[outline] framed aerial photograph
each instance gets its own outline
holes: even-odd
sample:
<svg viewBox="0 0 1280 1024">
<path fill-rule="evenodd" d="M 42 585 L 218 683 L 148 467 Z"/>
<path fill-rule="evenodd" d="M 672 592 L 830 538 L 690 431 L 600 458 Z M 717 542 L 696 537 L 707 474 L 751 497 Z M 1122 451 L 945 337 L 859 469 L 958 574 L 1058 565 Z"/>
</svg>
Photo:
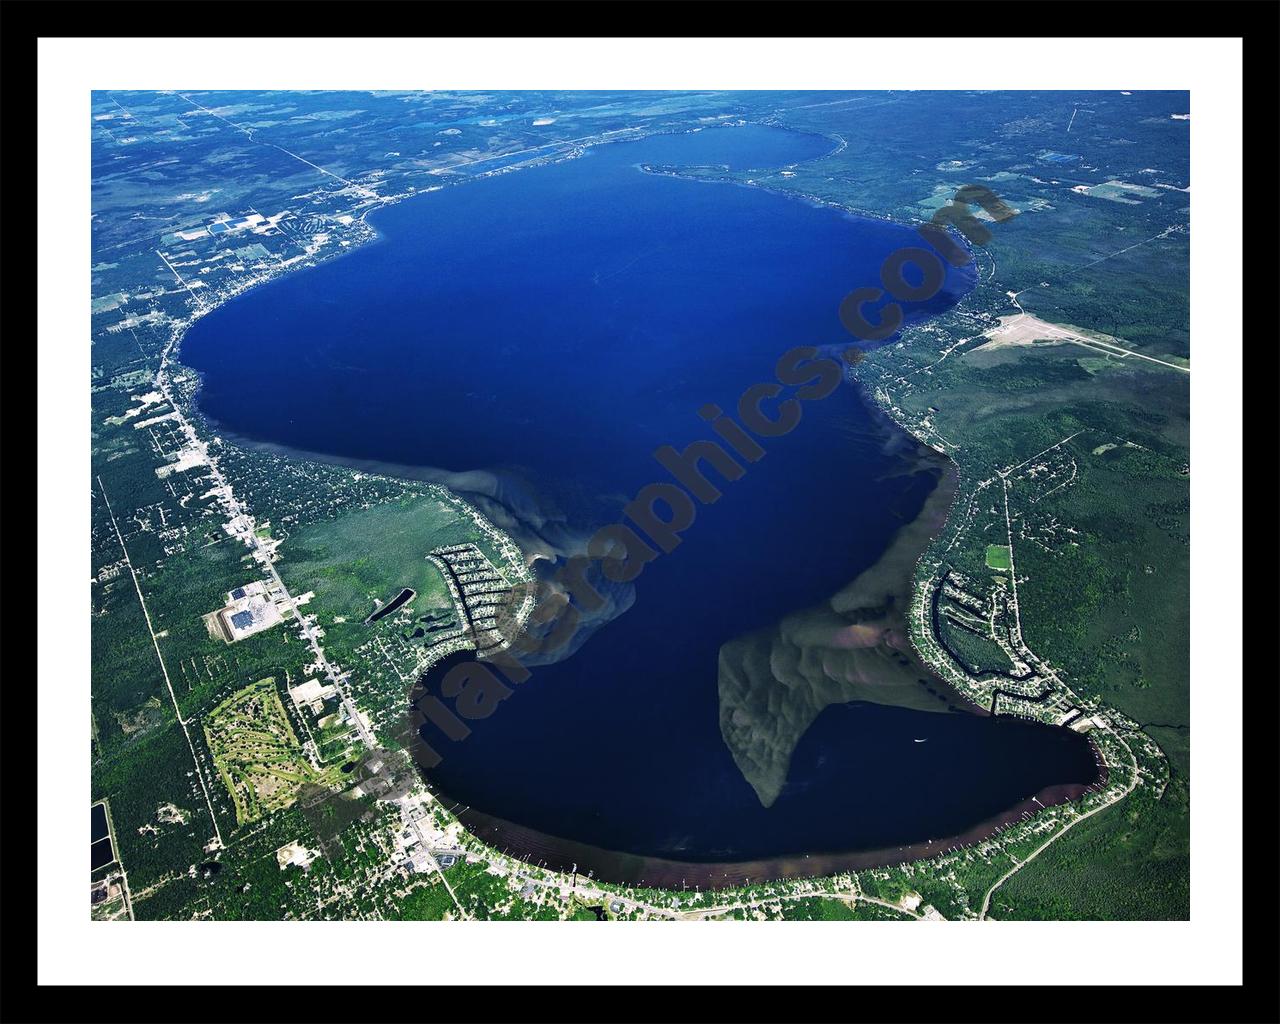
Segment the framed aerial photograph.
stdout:
<svg viewBox="0 0 1280 1024">
<path fill-rule="evenodd" d="M 38 386 L 38 678 L 30 684 L 37 728 L 39 985 L 252 985 L 294 1007 L 290 986 L 427 985 L 479 1020 L 461 985 L 851 985 L 892 1003 L 902 986 L 976 986 L 984 1019 L 1001 1019 L 988 985 L 1082 985 L 1130 1019 L 1179 1019 L 1173 985 L 1211 985 L 1241 1001 L 1248 958 L 1275 952 L 1274 901 L 1260 895 L 1274 820 L 1246 844 L 1245 721 L 1274 724 L 1274 671 L 1246 675 L 1243 639 L 1244 285 L 1275 268 L 1243 259 L 1244 208 L 1275 175 L 1274 57 L 1255 45 L 1269 18 L 1228 3 L 1204 33 L 1146 38 L 1134 7 L 1116 4 L 1115 36 L 640 38 L 431 36 L 294 38 L 283 23 L 230 38 L 64 35 L 47 17 L 25 44 L 37 89 L 38 172 L 32 218 L 40 325 L 28 348 Z M 1063 996 L 1043 1019 L 1093 1019 Z M 1262 736 L 1253 753 L 1274 782 L 1275 743 Z M 1246 96 L 1242 70 L 1261 59 L 1262 82 Z"/>
</svg>

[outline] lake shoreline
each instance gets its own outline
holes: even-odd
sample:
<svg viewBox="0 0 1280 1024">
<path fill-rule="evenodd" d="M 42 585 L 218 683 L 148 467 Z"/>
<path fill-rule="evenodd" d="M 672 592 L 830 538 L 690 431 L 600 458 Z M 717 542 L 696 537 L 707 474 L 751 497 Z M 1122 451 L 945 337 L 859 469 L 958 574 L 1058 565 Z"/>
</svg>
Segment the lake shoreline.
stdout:
<svg viewBox="0 0 1280 1024">
<path fill-rule="evenodd" d="M 575 868 L 604 882 L 665 888 L 729 888 L 745 883 L 832 875 L 840 872 L 892 866 L 925 859 L 982 842 L 1042 810 L 1079 799 L 1086 794 L 1106 787 L 1108 768 L 1096 744 L 1089 740 L 1098 775 L 1091 783 L 1068 783 L 1046 786 L 1004 810 L 984 818 L 958 833 L 894 847 L 777 856 L 737 861 L 686 861 L 609 849 L 551 835 L 455 802 L 428 780 L 430 790 L 478 840 L 519 860 L 568 873 Z M 915 519 L 902 528 L 877 563 L 861 575 L 860 579 L 882 568 L 896 576 L 905 569 L 906 597 L 914 590 L 914 567 L 948 522 L 959 490 L 959 468 L 951 457 L 916 440 L 882 410 L 875 409 L 884 425 L 921 447 L 941 470 L 940 480 Z M 916 666 L 959 712 L 991 718 L 990 709 L 975 703 L 925 666 L 912 647 L 907 653 Z M 905 533 L 916 543 L 898 544 Z M 860 400 L 875 408 L 859 389 Z"/>
<path fill-rule="evenodd" d="M 739 794 L 736 773 L 724 771 L 718 761 L 728 762 L 725 749 L 697 730 L 716 713 L 700 701 L 698 715 L 661 720 L 653 709 L 660 706 L 657 701 L 632 706 L 628 724 L 642 723 L 626 738 L 629 744 L 603 743 L 601 731 L 585 720 L 571 732 L 566 725 L 585 704 L 575 697 L 579 689 L 588 695 L 589 671 L 563 672 L 557 681 L 568 684 L 553 691 L 557 695 L 532 704 L 528 723 L 520 723 L 508 713 L 448 760 L 454 777 L 441 776 L 443 787 L 506 816 L 539 822 L 548 834 L 522 828 L 493 814 L 491 828 L 500 830 L 502 822 L 512 839 L 519 835 L 535 845 L 539 835 L 559 849 L 579 848 L 597 850 L 602 861 L 630 863 L 638 859 L 624 853 L 611 853 L 608 847 L 692 853 L 695 856 L 772 855 L 774 849 L 839 849 L 847 845 L 893 842 L 896 838 L 927 835 L 935 825 L 940 832 L 963 828 L 968 821 L 995 811 L 1002 803 L 1014 801 L 1028 789 L 1061 779 L 1077 780 L 1081 786 L 1093 775 L 1079 761 L 1086 757 L 1082 740 L 1076 750 L 1077 765 L 1047 767 L 1052 758 L 1024 748 L 1022 762 L 999 745 L 980 751 L 972 742 L 958 762 L 953 759 L 946 763 L 966 765 L 968 775 L 984 779 L 981 786 L 974 785 L 972 801 L 948 796 L 931 783 L 934 777 L 945 777 L 949 768 L 937 762 L 946 757 L 947 747 L 905 748 L 914 771 L 921 774 L 915 791 L 919 799 L 898 799 L 884 805 L 889 820 L 900 819 L 908 824 L 878 831 L 871 824 L 879 811 L 874 810 L 875 792 L 867 788 L 870 803 L 852 795 L 898 754 L 882 750 L 889 734 L 874 731 L 832 744 L 828 737 L 826 750 L 851 767 L 847 776 L 840 776 L 832 767 L 818 773 L 816 763 L 808 766 L 808 775 L 793 766 L 789 769 L 789 757 L 824 708 L 867 702 L 889 708 L 907 708 L 911 711 L 966 712 L 978 717 L 990 717 L 986 710 L 959 699 L 960 696 L 924 666 L 911 643 L 908 617 L 918 560 L 945 523 L 953 503 L 959 474 L 955 463 L 907 434 L 900 426 L 882 414 L 861 388 L 845 401 L 862 408 L 850 421 L 854 425 L 852 433 L 841 433 L 828 410 L 822 429 L 798 462 L 784 463 L 770 459 L 769 467 L 793 465 L 763 496 L 758 481 L 766 479 L 753 474 L 744 487 L 765 512 L 753 519 L 741 513 L 726 532 L 703 532 L 703 551 L 714 551 L 734 529 L 751 538 L 750 524 L 772 544 L 775 535 L 793 539 L 777 545 L 783 566 L 788 558 L 804 570 L 792 573 L 784 581 L 762 576 L 775 603 L 786 600 L 771 612 L 781 619 L 764 618 L 764 612 L 726 617 L 724 601 L 707 605 L 709 612 L 721 615 L 715 633 L 704 627 L 688 637 L 676 636 L 686 647 L 679 649 L 681 666 L 700 664 L 693 656 L 704 657 L 697 637 L 733 636 L 736 629 L 772 629 L 768 624 L 790 618 L 793 609 L 809 609 L 815 616 L 804 624 L 804 629 L 778 635 L 778 647 L 798 653 L 796 663 L 809 673 L 795 714 L 771 729 L 768 704 L 754 699 L 770 689 L 789 686 L 784 674 L 775 676 L 767 670 L 756 673 L 748 709 L 755 713 L 751 721 L 756 730 L 743 744 L 729 743 L 728 753 L 746 752 L 746 759 L 761 767 L 762 784 L 737 762 L 747 784 L 755 787 L 759 803 L 743 789 Z M 276 435 L 284 443 L 257 442 L 220 427 L 216 418 L 203 410 L 205 391 L 203 373 L 198 401 L 202 404 L 202 416 L 231 445 L 268 451 L 290 460 L 337 464 L 356 470 L 405 480 L 421 480 L 471 500 L 475 495 L 478 505 L 495 526 L 519 543 L 527 566 L 542 557 L 553 560 L 564 554 L 564 545 L 558 543 L 557 532 L 568 536 L 569 519 L 557 507 L 547 507 L 536 500 L 545 469 L 540 450 L 522 451 L 513 440 L 530 436 L 524 428 L 529 423 L 562 424 L 564 404 L 494 406 L 494 413 L 516 408 L 517 414 L 510 418 L 517 430 L 476 429 L 474 443 L 469 433 L 467 446 L 459 447 L 456 436 L 419 428 L 420 432 L 387 436 L 396 442 L 381 448 L 370 444 L 345 447 L 348 452 L 386 454 L 401 462 L 345 457 L 290 446 L 289 440 L 323 446 L 324 430 L 311 434 L 282 428 Z M 328 339 L 329 346 L 309 340 L 300 360 L 280 358 L 274 370 L 291 372 L 306 367 L 343 371 L 337 376 L 317 377 L 311 387 L 277 388 L 255 403 L 253 390 L 243 391 L 228 385 L 225 392 L 246 408 L 270 408 L 281 424 L 293 424 L 295 412 L 301 424 L 317 401 L 334 401 L 339 408 L 350 408 L 360 415 L 367 405 L 353 404 L 351 391 L 363 389 L 362 379 L 350 372 L 371 374 L 387 363 L 374 360 L 363 366 L 344 355 L 343 341 L 367 329 L 357 321 L 351 331 Z M 822 274 L 803 283 L 822 301 L 810 301 L 798 318 L 795 334 L 816 338 L 824 348 L 836 344 L 829 319 L 812 311 L 833 309 L 846 281 L 862 279 L 870 270 L 857 261 L 876 262 L 876 245 L 899 242 L 894 232 L 862 226 L 859 231 L 872 230 L 865 247 L 810 245 L 804 252 L 833 250 L 845 252 L 846 268 L 832 261 L 824 261 Z M 420 319 L 409 308 L 401 310 L 402 334 L 415 344 L 397 351 L 400 380 L 434 379 L 437 372 L 440 380 L 466 380 L 457 369 L 473 370 L 474 355 L 453 346 L 441 346 L 429 366 L 414 354 L 425 350 L 417 343 Z M 793 291 L 773 270 L 777 254 L 772 244 L 726 248 L 721 241 L 711 245 L 708 251 L 720 258 L 749 253 L 739 273 L 760 273 L 762 280 L 777 292 L 751 292 L 752 299 L 771 294 L 774 305 L 780 311 L 790 310 L 784 299 L 789 300 Z M 651 385 L 661 394 L 683 396 L 687 390 L 690 407 L 696 408 L 698 380 L 719 379 L 723 358 L 713 368 L 698 360 L 709 361 L 705 356 L 675 362 L 677 372 L 664 371 Z M 467 233 L 473 229 L 473 208 L 479 201 L 462 189 L 453 194 L 468 197 L 462 205 L 454 204 L 454 221 L 432 221 L 432 252 L 471 252 L 472 242 Z M 563 438 L 552 431 L 547 435 L 555 461 L 551 469 L 566 459 L 565 451 L 578 457 L 568 462 L 585 479 L 604 466 L 624 465 L 620 460 L 590 461 L 598 457 L 595 444 L 586 443 L 572 448 L 577 438 L 591 438 L 589 431 L 566 432 Z M 655 632 L 668 636 L 668 621 L 659 620 L 651 610 L 639 626 L 627 619 L 632 635 L 625 644 L 630 669 L 638 681 L 662 680 L 674 692 L 660 666 L 646 677 L 637 674 L 637 661 L 630 652 L 648 652 L 654 649 L 643 641 Z M 504 422 L 497 415 L 484 413 L 503 395 L 497 384 L 475 392 L 457 390 L 461 385 L 453 385 L 459 409 L 466 411 L 456 417 L 482 426 Z M 356 309 L 362 286 L 347 279 L 329 281 L 333 287 L 322 297 L 302 296 L 311 304 L 303 308 L 332 304 L 334 315 L 344 306 Z M 801 218 L 805 230 L 779 236 L 848 243 L 841 223 L 810 213 Z M 586 357 L 608 349 L 578 352 L 571 340 L 558 342 L 564 351 L 555 347 L 527 349 L 545 361 L 555 351 L 572 360 L 564 365 L 573 366 L 584 382 L 592 383 Z M 730 209 L 764 217 L 794 216 L 775 202 L 775 195 L 763 204 L 725 189 Z M 607 426 L 613 415 L 614 405 L 590 406 L 591 387 L 574 389 L 580 381 L 571 376 L 565 385 L 568 394 L 583 396 L 583 404 L 577 408 L 588 426 L 593 425 L 592 416 Z M 642 736 L 661 733 L 688 763 L 671 757 L 658 773 L 652 772 Z M 611 270 L 605 279 L 617 281 L 619 257 L 582 258 L 575 281 L 590 280 L 598 287 L 603 269 Z M 271 333 L 268 325 L 281 313 L 274 309 L 239 311 L 245 330 L 237 339 Z M 725 338 L 739 337 L 768 354 L 760 342 L 769 343 L 756 324 L 731 322 L 722 333 Z M 654 407 L 652 425 L 664 424 L 663 416 L 670 418 L 673 429 L 683 429 L 684 398 Z M 370 265 L 363 270 L 385 289 L 385 281 L 413 284 L 408 275 L 403 282 L 386 267 L 387 255 L 375 252 Z M 613 500 L 614 493 L 629 493 L 633 480 L 619 475 L 606 484 L 593 484 L 589 498 Z M 563 815 L 578 815 L 579 803 L 594 807 L 605 828 L 614 827 L 615 832 L 579 830 L 579 822 Z M 836 540 L 832 557 L 814 559 L 806 531 L 821 523 L 821 535 Z M 742 861 L 745 864 L 774 865 L 770 870 L 797 873 L 797 857 L 810 862 L 814 856 L 801 853 L 767 860 Z M 621 269 L 631 269 L 638 261 L 664 250 L 645 234 L 637 236 L 648 243 L 624 254 L 628 261 Z M 825 495 L 826 501 L 793 502 L 790 519 L 778 513 L 776 494 Z M 726 564 L 745 568 L 743 579 L 752 580 L 749 560 L 734 558 L 730 562 L 706 562 L 700 569 L 708 580 L 720 580 L 719 567 Z M 730 365 L 724 388 L 742 386 L 753 371 L 743 358 Z M 416 237 L 405 228 L 384 224 L 378 217 L 370 218 L 379 240 Z M 555 736 L 554 750 L 572 752 L 571 757 L 538 760 L 538 737 Z M 564 199 L 563 176 L 538 178 L 549 200 Z M 538 766 L 545 776 L 536 780 L 527 773 L 502 778 L 505 762 Z M 792 804 L 781 815 L 772 803 L 790 773 Z M 667 287 L 671 282 L 687 281 L 689 275 L 662 277 L 663 271 L 643 264 L 637 273 L 641 282 L 645 273 L 656 275 L 655 280 Z M 413 459 L 445 465 L 491 467 L 457 472 L 406 463 Z M 620 447 L 629 459 L 633 456 L 641 464 L 652 448 L 642 448 L 626 431 L 632 448 Z M 554 840 L 549 833 L 583 835 L 603 845 L 591 848 L 588 844 Z M 828 813 L 815 805 L 824 797 L 823 786 L 831 790 L 833 805 L 846 808 L 840 813 Z M 431 322 L 444 338 L 450 336 L 447 326 L 440 326 L 439 310 L 451 308 L 438 302 L 432 308 Z M 325 339 L 328 321 L 312 324 L 313 332 L 299 331 L 298 337 Z M 558 817 L 540 817 L 534 810 L 548 801 L 559 802 Z M 666 184 L 644 186 L 651 202 L 656 202 L 655 188 L 664 203 L 670 189 Z M 475 309 L 474 304 L 455 301 L 455 332 L 464 326 L 461 311 Z M 844 660 L 838 669 L 803 659 L 805 654 Z M 513 375 L 511 356 L 521 350 L 499 351 L 504 356 L 494 365 Z M 495 319 L 485 337 L 504 338 L 505 320 Z M 714 788 L 689 789 L 689 779 L 719 779 Z M 866 430 L 859 415 L 873 413 L 881 430 Z M 245 382 L 262 388 L 261 381 L 268 379 L 257 362 L 251 379 Z M 1026 764 L 1027 774 L 1015 774 L 1001 764 L 1001 749 L 1008 764 Z M 726 287 L 726 295 L 742 301 L 736 276 Z M 542 264 L 528 266 L 522 281 L 538 279 Z M 290 395 L 314 396 L 296 409 L 287 403 Z M 851 467 L 846 478 L 825 471 L 834 464 Z M 933 806 L 939 817 L 918 816 L 916 806 Z M 756 536 L 746 550 L 773 551 Z M 602 779 L 617 779 L 617 793 L 604 791 Z M 626 677 L 605 666 L 609 680 L 620 684 Z M 649 608 L 660 608 L 667 594 L 655 589 L 655 602 Z M 617 294 L 640 294 L 640 286 L 633 282 Z M 595 299 L 605 313 L 613 308 L 608 297 Z M 573 522 L 591 522 L 594 512 L 581 512 Z M 449 296 L 470 294 L 465 280 Z M 748 347 L 725 349 L 729 356 L 750 352 Z M 839 461 L 839 452 L 857 452 L 849 462 Z M 743 705 L 734 710 L 735 724 L 743 722 Z M 636 231 L 655 222 L 652 218 L 637 220 Z M 897 465 L 886 465 L 892 448 L 900 461 Z M 972 279 L 955 290 L 961 296 L 972 287 Z M 346 441 L 336 439 L 330 451 L 342 451 Z M 648 809 L 652 822 L 629 809 Z M 673 592 L 687 599 L 689 589 L 680 585 Z M 920 321 L 941 311 L 919 310 Z M 688 841 L 689 836 L 707 834 L 699 845 Z M 399 407 L 414 407 L 407 391 Z M 874 626 L 882 635 L 868 642 L 868 633 Z M 399 338 L 395 331 L 379 332 L 380 338 Z M 427 401 L 422 408 L 438 413 L 440 407 Z M 882 855 L 884 851 L 864 850 L 857 856 Z M 624 165 L 615 159 L 614 174 L 623 174 Z M 866 759 L 881 755 L 882 762 L 868 766 Z M 508 460 L 520 469 L 512 473 L 502 464 Z M 819 585 L 801 586 L 810 574 Z M 939 726 L 938 733 L 956 732 L 955 727 Z M 522 386 L 518 394 L 528 403 L 531 397 Z M 615 240 L 608 233 L 601 235 L 616 250 Z M 667 830 L 684 830 L 671 838 L 662 835 Z M 615 234 L 622 230 L 610 220 L 608 229 Z M 913 502 L 911 507 L 895 507 L 895 501 Z M 729 217 L 724 223 L 755 223 Z M 846 212 L 843 216 L 852 222 L 863 219 Z M 656 432 L 649 444 L 667 439 Z M 691 308 L 720 309 L 713 303 Z M 911 478 L 912 484 L 884 482 Z M 567 497 L 576 498 L 571 479 Z M 565 312 L 581 315 L 577 304 Z M 728 303 L 723 309 L 751 308 Z M 714 835 L 714 829 L 723 827 L 728 834 Z M 862 480 L 859 486 L 849 487 L 848 480 Z M 683 738 L 684 747 L 673 741 L 673 735 Z M 543 366 L 536 361 L 530 365 L 542 373 Z M 785 838 L 788 842 L 776 843 L 767 837 Z M 554 333 L 572 339 L 572 331 Z M 920 732 L 906 732 L 904 742 Z M 1019 736 L 1016 729 L 999 735 Z M 402 288 L 395 295 L 415 294 Z M 854 787 L 838 784 L 845 777 Z M 789 228 L 792 222 L 789 218 L 779 222 Z M 564 702 L 564 709 L 556 710 L 556 701 Z M 638 834 L 647 825 L 651 835 Z M 688 556 L 696 569 L 696 555 Z M 644 367 L 629 366 L 638 374 Z M 411 261 L 401 261 L 400 266 L 411 266 Z M 371 274 L 370 267 L 378 268 L 379 274 Z M 628 638 L 628 629 L 623 629 L 624 642 Z M 697 352 L 688 346 L 682 352 Z M 762 814 L 762 805 L 772 816 Z M 639 857 L 641 863 L 654 858 Z M 688 616 L 675 622 L 689 622 Z M 1033 765 L 1042 769 L 1038 776 Z"/>
<path fill-rule="evenodd" d="M 794 854 L 748 861 L 718 862 L 692 862 L 613 851 L 541 833 L 470 808 L 450 805 L 439 793 L 435 794 L 474 837 L 489 846 L 522 861 L 566 874 L 573 870 L 611 884 L 673 889 L 698 887 L 703 889 L 732 888 L 743 884 L 835 875 L 843 872 L 887 867 L 923 860 L 964 847 L 976 845 L 1040 811 L 1074 801 L 1106 786 L 1106 765 L 1099 760 L 1100 778 L 1092 784 L 1061 784 L 1043 788 L 1007 810 L 987 818 L 959 834 L 896 847 L 828 853 Z"/>
</svg>

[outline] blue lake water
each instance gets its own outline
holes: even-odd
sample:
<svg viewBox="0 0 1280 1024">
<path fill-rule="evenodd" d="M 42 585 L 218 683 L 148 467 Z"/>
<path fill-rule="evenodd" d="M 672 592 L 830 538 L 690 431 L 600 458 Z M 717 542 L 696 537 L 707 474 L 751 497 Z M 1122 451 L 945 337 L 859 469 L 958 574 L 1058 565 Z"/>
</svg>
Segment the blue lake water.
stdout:
<svg viewBox="0 0 1280 1024">
<path fill-rule="evenodd" d="M 921 241 L 911 230 L 754 188 L 640 170 L 715 165 L 746 169 L 781 167 L 827 153 L 828 139 L 749 125 L 607 145 L 571 161 L 468 182 L 374 213 L 381 240 L 338 260 L 251 291 L 198 322 L 183 343 L 183 360 L 203 372 L 201 407 L 236 436 L 336 458 L 434 467 L 445 472 L 526 544 L 553 553 L 619 516 L 622 503 L 647 483 L 668 478 L 652 451 L 712 436 L 697 411 L 710 402 L 731 411 L 747 386 L 772 379 L 777 357 L 797 344 L 843 348 L 850 342 L 836 312 L 853 287 L 877 284 L 885 255 Z M 864 704 L 827 708 L 800 741 L 780 797 L 766 810 L 733 761 L 718 727 L 717 654 L 726 641 L 825 599 L 877 561 L 898 528 L 915 518 L 939 477 L 922 469 L 912 441 L 873 415 L 854 386 L 845 384 L 824 400 L 805 403 L 803 421 L 788 436 L 763 442 L 768 454 L 699 514 L 678 548 L 645 568 L 626 609 L 587 633 L 573 656 L 542 666 L 463 743 L 429 737 L 445 758 L 430 778 L 442 793 L 489 815 L 547 836 L 633 854 L 701 863 L 888 848 L 963 832 L 1050 785 L 1093 782 L 1097 770 L 1086 740 L 1063 729 L 965 714 L 935 714 Z M 972 286 L 972 267 L 950 272 L 942 294 L 908 313 L 917 318 L 946 308 Z"/>
</svg>

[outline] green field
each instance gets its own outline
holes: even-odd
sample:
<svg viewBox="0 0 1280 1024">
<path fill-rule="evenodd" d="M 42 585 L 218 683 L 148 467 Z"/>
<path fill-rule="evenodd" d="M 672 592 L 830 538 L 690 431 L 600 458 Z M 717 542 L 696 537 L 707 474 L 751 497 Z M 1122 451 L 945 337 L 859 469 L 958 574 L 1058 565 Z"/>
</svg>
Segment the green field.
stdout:
<svg viewBox="0 0 1280 1024">
<path fill-rule="evenodd" d="M 316 592 L 306 610 L 317 613 L 325 630 L 334 633 L 334 619 L 345 619 L 346 632 L 367 631 L 362 620 L 408 587 L 417 594 L 407 607 L 415 611 L 451 607 L 450 595 L 438 569 L 425 557 L 434 547 L 481 540 L 479 531 L 453 507 L 429 496 L 410 496 L 385 504 L 354 510 L 336 518 L 309 526 L 291 536 L 284 550 L 283 576 L 292 593 Z"/>
<path fill-rule="evenodd" d="M 988 568 L 1007 572 L 1011 567 L 1011 550 L 1009 546 L 989 544 L 986 548 L 986 564 Z"/>
</svg>

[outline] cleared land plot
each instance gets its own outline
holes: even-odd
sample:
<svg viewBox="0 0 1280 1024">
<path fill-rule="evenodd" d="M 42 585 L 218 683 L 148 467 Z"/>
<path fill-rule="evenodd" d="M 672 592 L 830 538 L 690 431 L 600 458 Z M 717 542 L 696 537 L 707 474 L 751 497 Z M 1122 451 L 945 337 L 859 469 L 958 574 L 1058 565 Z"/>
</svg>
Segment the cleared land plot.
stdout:
<svg viewBox="0 0 1280 1024">
<path fill-rule="evenodd" d="M 999 317 L 1000 325 L 987 332 L 984 343 L 969 351 L 988 351 L 1008 346 L 1050 345 L 1067 343 L 1082 346 L 1107 357 L 1123 360 L 1133 358 L 1190 374 L 1189 366 L 1150 356 L 1120 345 L 1116 339 L 1094 333 L 1085 333 L 1071 326 L 1051 324 L 1027 313 Z"/>
<path fill-rule="evenodd" d="M 1005 545 L 992 545 L 986 547 L 986 563 L 989 568 L 997 570 L 1006 571 L 1011 568 L 1011 555 L 1010 548 Z"/>
<path fill-rule="evenodd" d="M 1138 205 L 1143 198 L 1155 197 L 1160 194 L 1158 190 L 1150 187 L 1126 182 L 1119 180 L 1113 180 L 1083 189 L 1084 194 L 1129 205 Z"/>
</svg>

